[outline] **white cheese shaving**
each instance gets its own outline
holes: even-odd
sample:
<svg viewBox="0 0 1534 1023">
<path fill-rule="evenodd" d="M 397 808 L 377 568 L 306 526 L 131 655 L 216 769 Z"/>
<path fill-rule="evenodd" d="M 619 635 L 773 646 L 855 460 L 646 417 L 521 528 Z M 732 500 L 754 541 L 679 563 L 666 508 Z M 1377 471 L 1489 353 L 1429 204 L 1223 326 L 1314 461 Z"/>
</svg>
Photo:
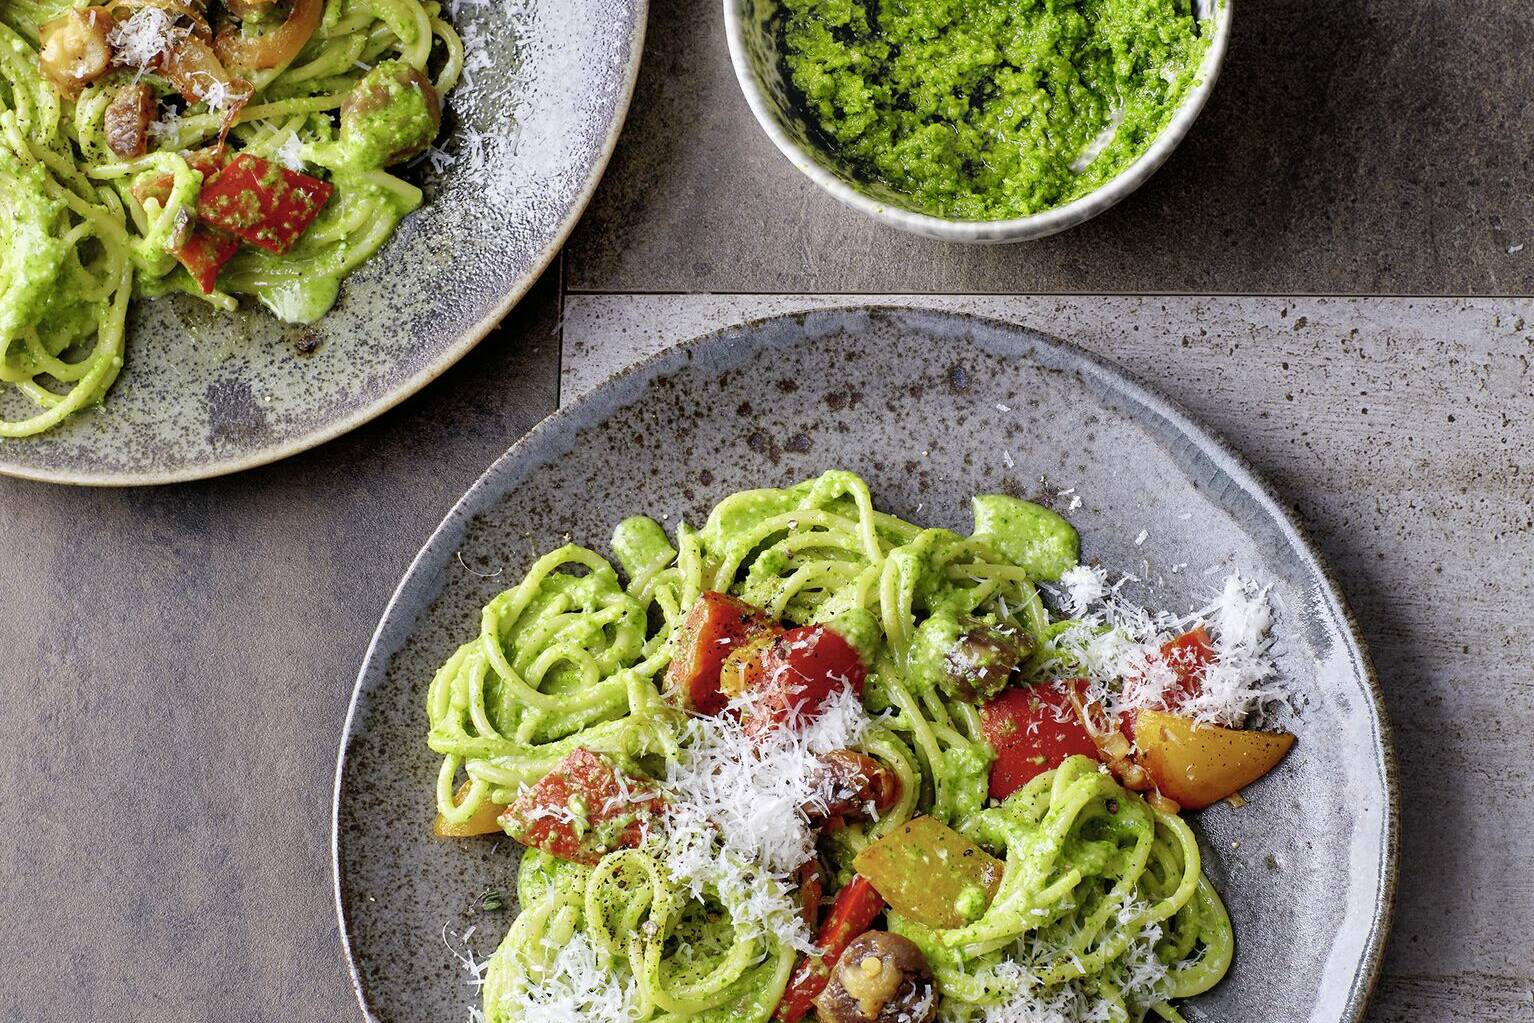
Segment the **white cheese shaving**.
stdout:
<svg viewBox="0 0 1534 1023">
<path fill-rule="evenodd" d="M 1054 640 L 1062 672 L 1087 676 L 1089 698 L 1101 702 L 1109 716 L 1136 709 L 1164 709 L 1179 676 L 1160 651 L 1165 644 L 1201 624 L 1210 634 L 1216 658 L 1204 671 L 1198 691 L 1179 705 L 1178 712 L 1204 722 L 1242 728 L 1284 698 L 1270 655 L 1273 616 L 1268 589 L 1235 575 L 1227 576 L 1217 597 L 1206 606 L 1182 616 L 1150 611 L 1121 595 L 1121 588 L 1135 578 L 1127 575 L 1111 586 L 1101 568 L 1078 566 L 1063 574 L 1053 595 L 1077 621 Z"/>
<path fill-rule="evenodd" d="M 273 154 L 277 161 L 290 170 L 301 173 L 304 169 L 304 145 L 295 132 L 290 131 L 282 143 L 275 149 Z"/>
<path fill-rule="evenodd" d="M 1002 999 L 984 1010 L 983 1023 L 1108 1023 L 1122 1013 L 1078 980 L 1046 988 L 1038 977 L 1064 960 L 1076 957 L 1067 946 L 1046 939 L 1031 931 L 1010 950 L 1008 958 L 987 973 L 988 987 Z M 1142 1011 L 1167 996 L 1169 972 L 1154 951 L 1163 933 L 1158 924 L 1143 928 L 1121 957 L 1107 968 L 1133 1018 L 1135 1008 Z M 971 1014 L 960 1002 L 948 1001 L 940 1018 L 947 1020 L 971 1019 Z M 1143 911 L 1143 906 L 1123 906 L 1119 912 L 1120 924 L 1128 924 Z"/>
<path fill-rule="evenodd" d="M 162 107 L 159 118 L 151 122 L 148 129 L 150 134 L 157 140 L 164 140 L 168 138 L 179 139 L 181 114 L 177 111 L 169 107 Z M 168 148 L 180 148 L 173 144 Z"/>
<path fill-rule="evenodd" d="M 585 935 L 578 932 L 560 945 L 548 967 L 528 970 L 528 979 L 505 992 L 498 1007 L 506 1018 L 518 1020 L 535 1020 L 539 1023 L 618 1023 L 640 1019 L 646 1014 L 634 978 L 621 978 L 605 965 Z"/>
<path fill-rule="evenodd" d="M 1106 573 L 1103 569 L 1085 565 L 1078 565 L 1064 572 L 1059 581 L 1064 588 L 1069 611 L 1075 615 L 1085 614 L 1091 605 L 1103 600 L 1110 591 L 1106 578 Z"/>
<path fill-rule="evenodd" d="M 221 112 L 248 98 L 249 94 L 242 90 L 229 87 L 229 83 L 214 80 L 209 76 L 203 75 L 209 78 L 209 82 L 205 87 L 199 86 L 201 90 L 201 98 L 210 112 Z M 204 73 L 194 73 L 194 79 Z"/>
<path fill-rule="evenodd" d="M 175 41 L 186 34 L 186 30 L 177 28 L 170 13 L 158 7 L 145 6 L 138 8 L 127 20 L 117 23 L 108 34 L 108 41 L 113 51 L 113 62 L 119 66 L 132 67 L 141 73 L 167 53 Z"/>
<path fill-rule="evenodd" d="M 1273 613 L 1268 600 L 1268 589 L 1233 575 L 1227 577 L 1220 597 L 1202 613 L 1212 618 L 1210 629 L 1216 652 L 1216 659 L 1205 671 L 1198 693 L 1185 706 L 1185 711 L 1202 720 L 1233 726 L 1243 724 L 1246 718 L 1282 696 L 1271 683 L 1276 671 L 1268 657 Z"/>
<path fill-rule="evenodd" d="M 826 806 L 834 784 L 823 769 L 818 755 L 856 746 L 866 730 L 870 719 L 850 685 L 830 695 L 813 721 L 790 721 L 761 735 L 748 735 L 738 713 L 750 711 L 753 696 L 742 696 L 731 703 L 732 713 L 689 719 L 680 756 L 671 762 L 661 786 L 670 800 L 670 811 L 647 837 L 647 843 L 676 881 L 698 897 L 713 888 L 730 911 L 736 926 L 757 934 L 771 934 L 802 951 L 814 952 L 813 938 L 800 916 L 790 877 L 814 855 L 814 834 L 809 814 Z"/>
<path fill-rule="evenodd" d="M 448 927 L 444 923 L 442 931 L 442 941 L 469 976 L 468 983 L 476 990 L 482 987 L 485 981 L 485 974 L 488 964 L 488 959 L 482 960 L 478 958 L 468 944 L 475 928 L 471 927 L 461 938 L 465 945 L 461 950 L 453 944 L 449 937 Z"/>
</svg>

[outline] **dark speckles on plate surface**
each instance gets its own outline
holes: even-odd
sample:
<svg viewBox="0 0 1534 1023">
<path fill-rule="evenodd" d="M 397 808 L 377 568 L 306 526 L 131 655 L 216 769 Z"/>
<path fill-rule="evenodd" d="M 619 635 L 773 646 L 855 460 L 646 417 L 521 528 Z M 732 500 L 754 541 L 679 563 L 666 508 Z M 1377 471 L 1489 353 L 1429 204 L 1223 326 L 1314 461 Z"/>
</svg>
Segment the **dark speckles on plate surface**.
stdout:
<svg viewBox="0 0 1534 1023">
<path fill-rule="evenodd" d="M 208 442 L 213 449 L 223 449 L 260 444 L 270 437 L 271 431 L 265 412 L 252 390 L 251 384 L 244 378 L 212 380 L 205 388 L 205 401 L 208 429 Z"/>
<path fill-rule="evenodd" d="M 1069 514 L 1082 532 L 1084 558 L 1119 572 L 1139 572 L 1143 562 L 1191 567 L 1134 595 L 1179 610 L 1209 597 L 1205 565 L 1234 567 L 1269 584 L 1283 613 L 1276 624 L 1278 664 L 1308 701 L 1291 725 L 1301 741 L 1278 770 L 1248 791 L 1246 807 L 1216 806 L 1195 819 L 1234 921 L 1239 948 L 1229 980 L 1196 1002 L 1200 1018 L 1288 1023 L 1359 1020 L 1380 961 L 1394 887 L 1396 818 L 1393 758 L 1369 662 L 1334 584 L 1275 499 L 1219 441 L 1115 368 L 1018 326 L 945 313 L 861 309 L 817 312 L 751 323 L 669 350 L 609 380 L 550 419 L 513 447 L 459 503 L 421 554 L 387 610 L 359 678 L 337 788 L 336 849 L 342 925 L 365 1004 L 379 1022 L 462 1019 L 475 994 L 438 936 L 469 927 L 464 900 L 514 876 L 511 843 L 437 843 L 428 834 L 437 761 L 426 748 L 420 702 L 424 681 L 478 626 L 481 606 L 500 588 L 514 584 L 538 553 L 570 539 L 603 551 L 616 523 L 636 513 L 683 515 L 696 527 L 716 500 L 741 489 L 789 484 L 836 465 L 864 474 L 881 509 L 931 525 L 970 530 L 969 498 L 979 491 L 1074 488 L 1086 500 Z M 960 407 L 982 409 L 1009 403 L 1023 442 L 1008 451 L 992 430 L 953 427 Z M 458 567 L 457 551 L 505 568 L 504 579 L 484 580 Z M 761 402 L 762 388 L 781 377 L 800 382 L 796 399 Z M 853 416 L 830 399 L 863 390 L 868 408 Z M 678 423 L 716 441 L 706 445 L 679 441 Z M 483 957 L 501 933 L 479 933 L 473 947 Z M 926 355 L 919 363 L 900 354 L 915 337 Z M 1286 865 L 1280 874 L 1259 867 L 1269 852 Z M 1090 441 L 1080 426 L 1087 410 L 1099 418 Z M 912 402 L 908 387 L 926 380 L 925 398 Z"/>
</svg>

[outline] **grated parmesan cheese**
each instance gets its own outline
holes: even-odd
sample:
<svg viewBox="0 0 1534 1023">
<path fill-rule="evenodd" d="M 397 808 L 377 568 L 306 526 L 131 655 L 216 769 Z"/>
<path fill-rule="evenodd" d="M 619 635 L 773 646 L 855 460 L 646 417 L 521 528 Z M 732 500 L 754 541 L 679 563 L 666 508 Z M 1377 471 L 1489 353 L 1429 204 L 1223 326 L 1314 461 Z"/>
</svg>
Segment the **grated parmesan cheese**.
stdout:
<svg viewBox="0 0 1534 1023">
<path fill-rule="evenodd" d="M 539 1023 L 621 1023 L 640 1019 L 647 1015 L 634 978 L 621 978 L 605 963 L 583 933 L 576 933 L 560 944 L 551 962 L 541 970 L 529 970 L 529 982 L 517 985 L 504 993 L 499 1007 L 509 1019 L 535 1020 Z"/>
<path fill-rule="evenodd" d="M 673 879 L 699 897 L 712 888 L 731 912 L 735 925 L 757 935 L 771 935 L 808 954 L 815 951 L 813 936 L 802 920 L 793 891 L 792 874 L 815 854 L 810 813 L 825 808 L 834 794 L 834 782 L 822 769 L 819 755 L 857 745 L 871 720 L 849 685 L 830 696 L 812 722 L 789 722 L 762 735 L 748 736 L 737 714 L 692 717 L 687 724 L 679 757 L 670 763 L 662 786 L 672 809 L 647 838 L 647 846 L 666 864 Z M 745 695 L 732 702 L 732 710 L 749 711 L 753 697 Z"/>
<path fill-rule="evenodd" d="M 1085 565 L 1079 565 L 1066 571 L 1060 578 L 1060 582 L 1064 589 L 1068 611 L 1078 616 L 1086 613 L 1091 605 L 1103 600 L 1110 592 L 1103 569 Z"/>
<path fill-rule="evenodd" d="M 1270 657 L 1272 616 L 1268 589 L 1236 575 L 1227 576 L 1217 597 L 1204 607 L 1182 616 L 1147 610 L 1122 596 L 1121 588 L 1136 577 L 1126 575 L 1111 586 L 1103 569 L 1082 565 L 1063 573 L 1054 595 L 1077 621 L 1055 639 L 1055 649 L 1067 671 L 1086 674 L 1089 698 L 1101 702 L 1109 716 L 1137 709 L 1165 709 L 1167 693 L 1177 684 L 1177 673 L 1160 652 L 1165 643 L 1201 624 L 1211 635 L 1216 658 L 1205 670 L 1198 692 L 1182 704 L 1179 712 L 1204 722 L 1240 728 L 1284 698 Z"/>
<path fill-rule="evenodd" d="M 282 144 L 275 149 L 273 154 L 277 161 L 290 170 L 301 173 L 304 169 L 304 145 L 295 133 L 290 131 Z"/>
<path fill-rule="evenodd" d="M 228 83 L 211 79 L 211 76 L 205 76 L 210 78 L 209 84 L 201 89 L 201 98 L 210 112 L 221 112 L 249 98 L 249 94 L 243 90 L 231 88 Z M 195 79 L 205 73 L 195 72 L 193 76 Z"/>
<path fill-rule="evenodd" d="M 442 942 L 469 975 L 468 983 L 477 991 L 485 984 L 485 974 L 488 964 L 488 959 L 482 960 L 477 957 L 468 943 L 472 937 L 474 929 L 472 926 L 461 936 L 464 946 L 461 950 L 453 944 L 449 937 L 448 927 L 444 923 L 442 931 Z"/>
<path fill-rule="evenodd" d="M 120 66 L 131 67 L 141 74 L 168 52 L 175 40 L 186 33 L 175 26 L 173 16 L 165 10 L 154 6 L 139 7 L 127 20 L 117 23 L 108 34 L 108 41 L 113 51 L 113 62 Z"/>
<path fill-rule="evenodd" d="M 1001 995 L 1000 1003 L 987 1006 L 981 1019 L 986 1023 L 1105 1023 L 1121 1017 L 1121 1012 L 1081 980 L 1045 987 L 1038 977 L 1066 959 L 1079 959 L 1065 943 L 1048 939 L 1035 931 L 1023 936 L 1009 952 L 1009 957 L 985 973 L 991 993 Z M 1159 925 L 1154 924 L 1144 927 L 1121 956 L 1109 965 L 1107 972 L 1127 1008 L 1142 1010 L 1167 997 L 1169 972 L 1154 950 L 1163 933 Z M 968 1008 L 950 999 L 941 1018 L 948 1020 L 967 1020 L 973 1018 Z M 1120 925 L 1130 924 L 1145 909 L 1141 904 L 1122 906 L 1118 913 Z"/>
<path fill-rule="evenodd" d="M 164 140 L 168 138 L 179 138 L 181 113 L 172 108 L 166 106 L 161 108 L 159 118 L 151 122 L 148 129 L 151 136 L 158 140 Z M 180 148 L 172 144 L 171 148 Z"/>
</svg>

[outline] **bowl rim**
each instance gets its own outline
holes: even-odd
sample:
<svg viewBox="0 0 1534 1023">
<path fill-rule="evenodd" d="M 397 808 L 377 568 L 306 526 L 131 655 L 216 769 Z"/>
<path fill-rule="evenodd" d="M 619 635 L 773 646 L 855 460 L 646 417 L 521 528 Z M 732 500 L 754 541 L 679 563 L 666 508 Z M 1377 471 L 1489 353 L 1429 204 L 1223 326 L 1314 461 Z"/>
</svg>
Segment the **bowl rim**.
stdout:
<svg viewBox="0 0 1534 1023">
<path fill-rule="evenodd" d="M 944 240 L 965 242 L 1034 240 L 1066 230 L 1101 213 L 1139 188 L 1166 160 L 1186 136 L 1205 105 L 1220 74 L 1232 32 L 1234 0 L 1194 0 L 1195 5 L 1213 4 L 1214 36 L 1199 68 L 1203 78 L 1187 93 L 1174 116 L 1147 149 L 1126 168 L 1094 190 L 1066 204 L 1026 216 L 996 220 L 967 220 L 946 218 L 910 210 L 862 193 L 826 168 L 819 155 L 799 145 L 786 133 L 752 68 L 746 52 L 742 7 L 746 0 L 722 0 L 730 58 L 738 82 L 756 121 L 782 154 L 805 175 L 839 201 L 881 222 L 910 232 Z"/>
</svg>

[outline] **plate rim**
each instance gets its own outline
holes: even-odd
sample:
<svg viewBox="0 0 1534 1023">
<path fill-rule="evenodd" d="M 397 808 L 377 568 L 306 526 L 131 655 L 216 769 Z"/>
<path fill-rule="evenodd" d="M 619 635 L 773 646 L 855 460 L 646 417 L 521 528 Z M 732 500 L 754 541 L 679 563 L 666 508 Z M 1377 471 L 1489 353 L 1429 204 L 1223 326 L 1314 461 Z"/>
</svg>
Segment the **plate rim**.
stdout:
<svg viewBox="0 0 1534 1023">
<path fill-rule="evenodd" d="M 400 385 L 374 401 L 316 429 L 273 446 L 180 469 L 157 472 L 91 472 L 62 469 L 43 469 L 15 462 L 0 451 L 0 476 L 52 484 L 97 488 L 123 488 L 160 486 L 216 478 L 279 462 L 325 444 L 385 414 L 425 388 L 469 353 L 504 320 L 540 279 L 560 253 L 585 212 L 612 159 L 631 106 L 644 52 L 650 0 L 630 0 L 634 14 L 629 37 L 629 58 L 612 119 L 591 172 L 546 245 L 530 265 L 528 272 L 473 324 L 458 333 L 451 343 Z"/>
<path fill-rule="evenodd" d="M 1169 421 L 1179 432 L 1198 441 L 1200 447 L 1230 479 L 1258 501 L 1307 568 L 1315 573 L 1341 625 L 1347 654 L 1364 686 L 1379 748 L 1378 766 L 1386 797 L 1383 809 L 1378 901 L 1340 1023 L 1361 1023 L 1378 983 L 1394 919 L 1399 870 L 1400 816 L 1398 757 L 1382 686 L 1357 618 L 1333 570 L 1300 521 L 1286 507 L 1271 484 L 1241 452 L 1176 401 L 1147 384 L 1120 363 L 1024 323 L 965 311 L 879 303 L 855 303 L 752 317 L 671 344 L 615 372 L 535 425 L 498 456 L 444 515 L 405 570 L 385 606 L 359 666 L 341 731 L 332 796 L 330 845 L 332 891 L 339 940 L 353 991 L 366 1020 L 376 1021 L 353 951 L 349 904 L 343 889 L 340 816 L 343 780 L 364 689 L 374 671 L 384 672 L 395 651 L 384 651 L 386 636 L 406 601 L 433 568 L 440 544 L 457 541 L 457 530 L 476 515 L 494 482 L 507 468 L 566 427 L 577 433 L 592 424 L 576 422 L 586 408 L 639 381 L 654 381 L 674 362 L 679 369 L 689 364 L 700 349 L 753 343 L 750 338 L 768 324 L 796 320 L 800 325 L 861 315 L 906 321 L 915 330 L 935 321 L 963 324 L 1049 346 L 1071 357 L 1080 369 L 1118 389 L 1128 400 Z"/>
</svg>

